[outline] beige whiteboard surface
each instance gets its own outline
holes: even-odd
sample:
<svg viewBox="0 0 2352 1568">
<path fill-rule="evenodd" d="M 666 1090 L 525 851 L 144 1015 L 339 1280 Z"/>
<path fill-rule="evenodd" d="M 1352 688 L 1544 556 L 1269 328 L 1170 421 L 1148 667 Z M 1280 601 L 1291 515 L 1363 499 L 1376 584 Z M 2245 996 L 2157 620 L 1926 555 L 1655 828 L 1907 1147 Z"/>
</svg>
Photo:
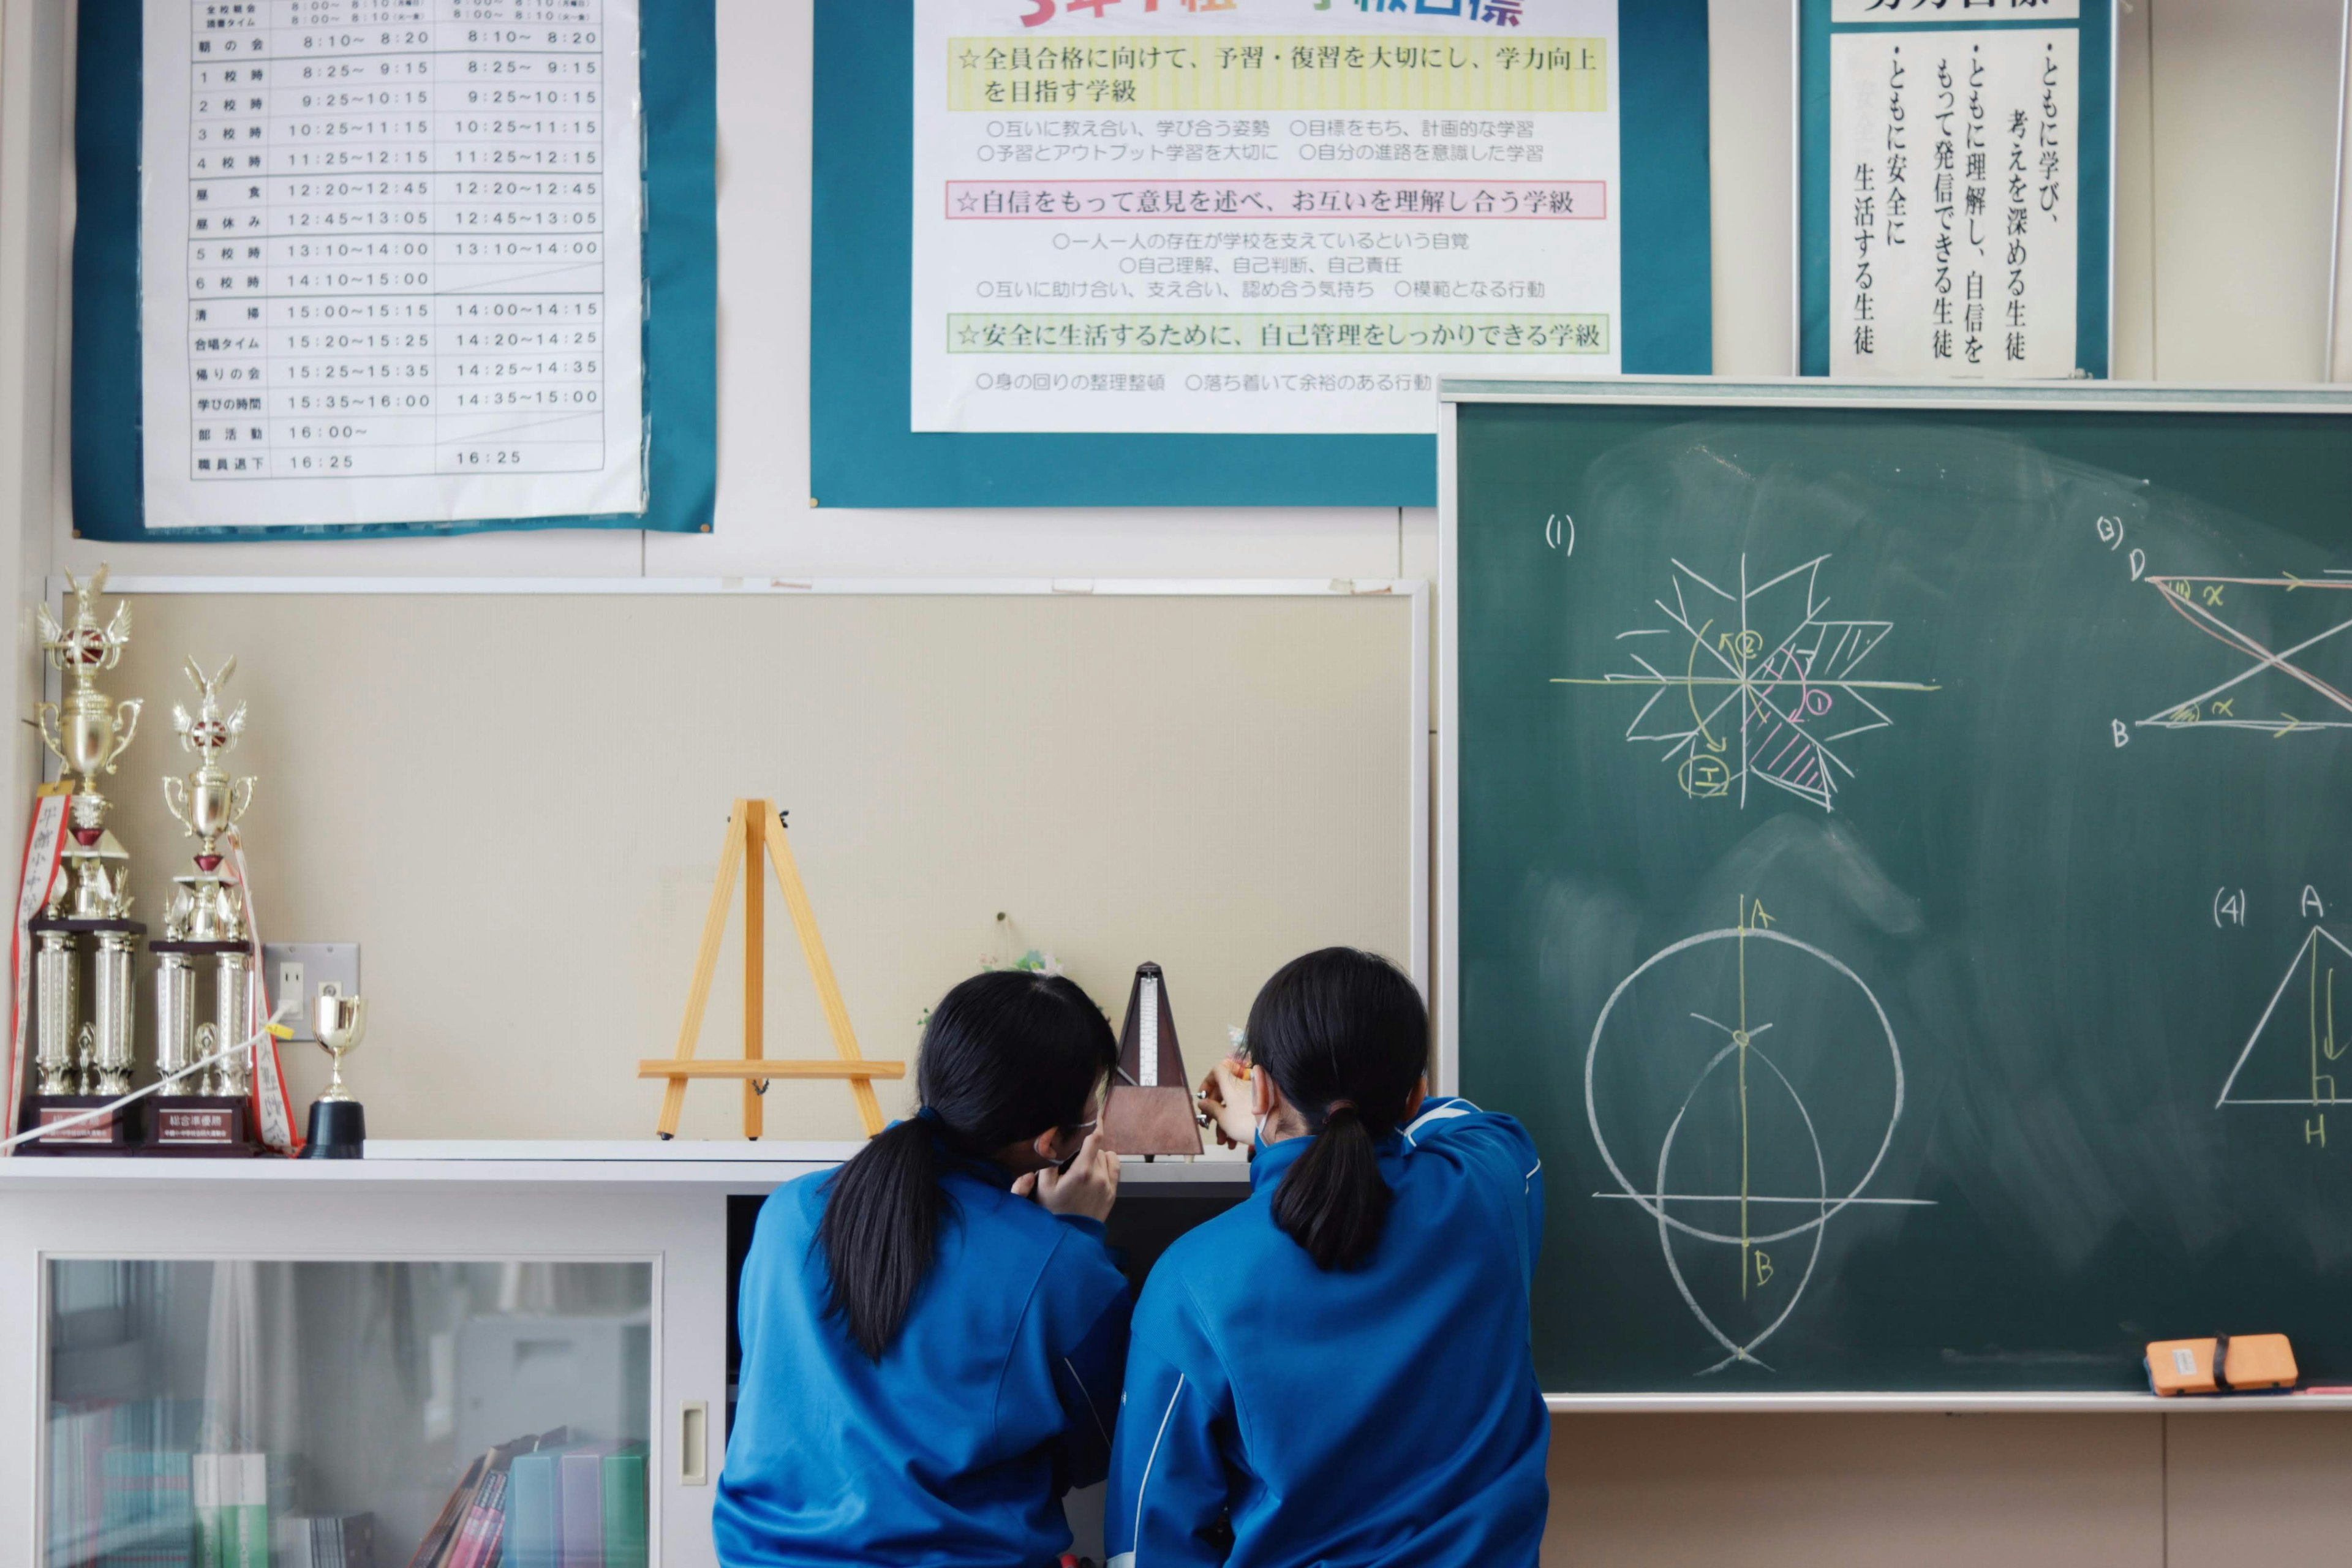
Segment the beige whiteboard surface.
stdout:
<svg viewBox="0 0 2352 1568">
<path fill-rule="evenodd" d="M 791 842 L 865 1054 L 912 1059 L 922 1010 L 1003 946 L 1049 948 L 1118 1023 L 1137 963 L 1162 963 L 1187 1063 L 1206 1065 L 1274 967 L 1314 945 L 1353 942 L 1414 962 L 1417 598 L 1400 595 L 791 594 L 759 592 L 301 592 L 137 591 L 131 650 L 103 689 L 148 707 L 109 795 L 146 921 L 194 848 L 164 809 L 160 777 L 194 767 L 171 729 L 172 705 L 194 700 L 181 662 L 239 659 L 226 693 L 251 710 L 231 771 L 260 779 L 243 832 L 264 940 L 359 942 L 370 1033 L 347 1070 L 376 1138 L 651 1138 L 661 1092 L 635 1065 L 673 1050 L 731 797 L 765 796 L 790 809 Z M 774 880 L 768 881 L 767 1055 L 833 1054 Z M 769 1139 L 857 1137 L 845 1085 L 778 1082 L 764 1100 Z M 740 884 L 699 1054 L 740 1056 L 742 980 Z M 739 1087 L 692 1085 L 680 1137 L 740 1138 Z M 326 1078 L 322 1053 L 306 1043 L 283 1047 L 299 1117 Z M 142 1080 L 152 1075 L 152 988 L 142 967 Z M 904 1105 L 912 1079 L 878 1085 L 887 1114 Z"/>
</svg>

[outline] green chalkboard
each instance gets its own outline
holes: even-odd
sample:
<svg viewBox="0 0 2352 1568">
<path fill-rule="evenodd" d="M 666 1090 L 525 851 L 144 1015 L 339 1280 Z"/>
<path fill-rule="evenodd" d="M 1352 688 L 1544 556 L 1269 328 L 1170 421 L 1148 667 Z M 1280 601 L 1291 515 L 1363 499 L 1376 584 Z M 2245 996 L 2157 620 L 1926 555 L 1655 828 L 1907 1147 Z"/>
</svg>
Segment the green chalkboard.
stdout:
<svg viewBox="0 0 2352 1568">
<path fill-rule="evenodd" d="M 1454 403 L 1446 595 L 1455 846 L 1444 871 L 1463 1092 L 1526 1119 L 1542 1151 L 1549 1208 L 1535 1321 L 1543 1386 L 1559 1393 L 2034 1392 L 2140 1389 L 2147 1340 L 2221 1332 L 2287 1332 L 2309 1377 L 2352 1382 L 2352 400 L 2166 397 L 2107 388 L 1969 394 L 1678 386 L 1552 388 L 1549 401 L 1496 386 Z"/>
</svg>

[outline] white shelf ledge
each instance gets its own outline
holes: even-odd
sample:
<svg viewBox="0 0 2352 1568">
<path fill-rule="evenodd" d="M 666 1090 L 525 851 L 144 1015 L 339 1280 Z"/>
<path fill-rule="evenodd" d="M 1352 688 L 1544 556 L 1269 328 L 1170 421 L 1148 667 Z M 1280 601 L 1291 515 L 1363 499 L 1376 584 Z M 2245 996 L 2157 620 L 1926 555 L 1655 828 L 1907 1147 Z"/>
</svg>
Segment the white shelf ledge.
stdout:
<svg viewBox="0 0 2352 1568">
<path fill-rule="evenodd" d="M 614 1186 L 701 1184 L 732 1190 L 764 1191 L 789 1180 L 839 1164 L 862 1146 L 853 1142 L 551 1141 L 370 1141 L 366 1158 L 355 1161 L 292 1161 L 271 1157 L 243 1160 L 126 1156 L 16 1156 L 0 1162 L 0 1189 L 110 1182 L 184 1186 L 192 1184 L 313 1181 L 369 1184 L 436 1183 L 520 1185 L 578 1184 Z M 1146 1162 L 1132 1156 L 1122 1161 L 1121 1184 L 1129 1189 L 1208 1186 L 1238 1188 L 1247 1184 L 1247 1163 L 1235 1157 Z"/>
<path fill-rule="evenodd" d="M 1817 1393 L 1773 1394 L 1545 1394 L 1546 1406 L 1554 1414 L 1669 1414 L 1712 1415 L 1815 1413 L 1822 1414 L 2131 1414 L 2181 1415 L 2267 1411 L 2352 1411 L 2352 1394 L 2272 1394 L 2160 1397 L 2146 1391 L 1934 1394 Z"/>
</svg>

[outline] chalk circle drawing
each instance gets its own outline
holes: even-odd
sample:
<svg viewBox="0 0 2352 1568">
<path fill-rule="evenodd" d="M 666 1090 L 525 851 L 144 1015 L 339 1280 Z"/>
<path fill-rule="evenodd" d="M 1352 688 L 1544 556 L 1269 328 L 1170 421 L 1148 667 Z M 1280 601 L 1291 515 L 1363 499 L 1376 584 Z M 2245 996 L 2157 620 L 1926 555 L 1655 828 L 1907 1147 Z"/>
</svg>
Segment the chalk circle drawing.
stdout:
<svg viewBox="0 0 2352 1568">
<path fill-rule="evenodd" d="M 1829 1223 L 1852 1205 L 1933 1206 L 1930 1200 L 1867 1195 L 1895 1140 L 1904 1106 L 1904 1060 L 1890 1021 L 1873 992 L 1851 968 L 1825 950 L 1771 928 L 1769 915 L 1743 897 L 1737 926 L 1689 936 L 1654 953 L 1621 981 L 1600 1013 L 1588 1047 L 1584 1080 L 1589 1128 L 1617 1189 L 1592 1197 L 1637 1204 L 1654 1222 L 1666 1270 L 1690 1315 L 1726 1354 L 1696 1374 L 1707 1375 L 1743 1363 L 1772 1371 L 1756 1353 L 1795 1312 L 1816 1269 Z M 1791 1077 L 1831 1079 L 1848 1088 L 1885 1074 L 1884 1126 L 1841 1098 L 1829 1147 Z M 1709 1270 L 1696 1289 L 1676 1245 L 1738 1249 L 1739 1302 L 1702 1303 L 1724 1290 L 1719 1270 Z M 1618 1079 L 1664 1064 L 1670 1088 L 1647 1119 L 1600 1088 L 1604 1071 Z M 1655 1163 L 1638 1183 L 1620 1161 L 1655 1141 Z M 1806 1252 L 1793 1282 L 1769 1248 L 1793 1241 Z M 1724 1180 L 1677 1183 L 1678 1142 L 1684 1168 L 1713 1166 Z M 1766 1043 L 1776 1024 L 1761 1014 L 1772 1003 L 1794 1029 Z M 1674 1104 L 1675 1059 L 1695 1071 Z M 1734 1333 L 1724 1323 L 1736 1310 L 1748 1320 Z"/>
<path fill-rule="evenodd" d="M 2339 1042 L 2335 1024 L 2334 994 L 2338 970 L 2352 972 L 2352 949 L 2317 925 L 2312 926 L 2296 951 L 2222 1084 L 2214 1107 L 2292 1106 L 2305 1110 L 2305 1142 L 2324 1147 L 2326 1141 L 2326 1109 L 2339 1104 L 2336 1063 L 2352 1049 L 2352 1033 Z M 2352 1011 L 2352 973 L 2347 972 L 2347 1011 Z"/>
<path fill-rule="evenodd" d="M 2352 696 L 2308 668 L 2310 651 L 2352 627 L 2352 603 L 2326 599 L 2329 592 L 2352 591 L 2352 573 L 2332 570 L 2320 578 L 2210 576 L 2151 574 L 2144 579 L 2184 622 L 2246 658 L 2245 667 L 2215 687 L 2172 702 L 2137 721 L 2136 727 L 2173 730 L 2218 729 L 2265 732 L 2273 737 L 2352 729 Z M 2235 623 L 2248 619 L 2248 611 L 2268 617 L 2286 609 L 2289 596 L 2301 593 L 2330 606 L 2321 617 L 2331 624 L 2275 651 Z"/>
<path fill-rule="evenodd" d="M 1738 560 L 1734 593 L 1674 559 L 1671 597 L 1653 600 L 1667 625 L 1635 627 L 1618 634 L 1633 668 L 1591 677 L 1556 677 L 1554 684 L 1648 689 L 1651 694 L 1626 731 L 1626 742 L 1658 743 L 1681 791 L 1693 800 L 1748 799 L 1750 783 L 1788 792 L 1830 811 L 1843 781 L 1856 775 L 1837 745 L 1895 722 L 1871 694 L 1936 691 L 1939 687 L 1920 681 L 1865 679 L 1855 672 L 1893 630 L 1892 621 L 1829 618 L 1821 583 L 1825 553 L 1750 587 L 1748 557 Z"/>
</svg>

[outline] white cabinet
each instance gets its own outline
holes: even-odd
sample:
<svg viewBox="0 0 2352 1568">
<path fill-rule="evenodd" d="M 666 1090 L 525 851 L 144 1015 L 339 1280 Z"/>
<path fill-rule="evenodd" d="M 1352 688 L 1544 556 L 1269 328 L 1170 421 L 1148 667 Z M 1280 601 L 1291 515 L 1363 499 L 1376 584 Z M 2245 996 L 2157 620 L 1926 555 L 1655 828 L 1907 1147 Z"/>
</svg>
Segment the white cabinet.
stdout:
<svg viewBox="0 0 2352 1568">
<path fill-rule="evenodd" d="M 288 1533 L 372 1531 L 373 1568 L 404 1568 L 478 1459 L 504 1449 L 512 1500 L 518 1440 L 544 1437 L 553 1463 L 594 1468 L 600 1510 L 607 1486 L 625 1489 L 642 1455 L 647 1568 L 698 1568 L 716 1563 L 709 1525 L 728 1405 L 728 1201 L 827 1167 L 851 1151 L 841 1145 L 763 1145 L 764 1159 L 711 1158 L 689 1145 L 382 1146 L 360 1163 L 164 1162 L 107 1158 L 0 1161 L 0 1564 L 191 1566 L 199 1470 L 220 1474 L 219 1456 L 260 1455 L 254 1482 L 285 1546 L 269 1556 L 274 1568 L 303 1561 Z M 1237 1161 L 1127 1166 L 1115 1235 L 1140 1266 L 1178 1232 L 1239 1196 L 1246 1175 Z"/>
<path fill-rule="evenodd" d="M 0 1165 L 0 1563 L 79 1568 L 85 1563 L 193 1564 L 195 1489 L 218 1455 L 259 1455 L 257 1486 L 278 1545 L 272 1564 L 302 1562 L 291 1535 L 373 1536 L 373 1568 L 404 1568 L 472 1468 L 496 1445 L 509 1460 L 542 1436 L 549 1455 L 503 1483 L 516 1503 L 538 1485 L 533 1466 L 596 1490 L 597 1520 L 625 1542 L 634 1458 L 642 1456 L 647 1563 L 677 1568 L 713 1563 L 708 1519 L 721 1435 L 704 1423 L 725 1407 L 725 1197 L 795 1173 L 768 1165 L 737 1180 L 716 1169 L 462 1163 L 237 1163 L 58 1160 Z"/>
</svg>

